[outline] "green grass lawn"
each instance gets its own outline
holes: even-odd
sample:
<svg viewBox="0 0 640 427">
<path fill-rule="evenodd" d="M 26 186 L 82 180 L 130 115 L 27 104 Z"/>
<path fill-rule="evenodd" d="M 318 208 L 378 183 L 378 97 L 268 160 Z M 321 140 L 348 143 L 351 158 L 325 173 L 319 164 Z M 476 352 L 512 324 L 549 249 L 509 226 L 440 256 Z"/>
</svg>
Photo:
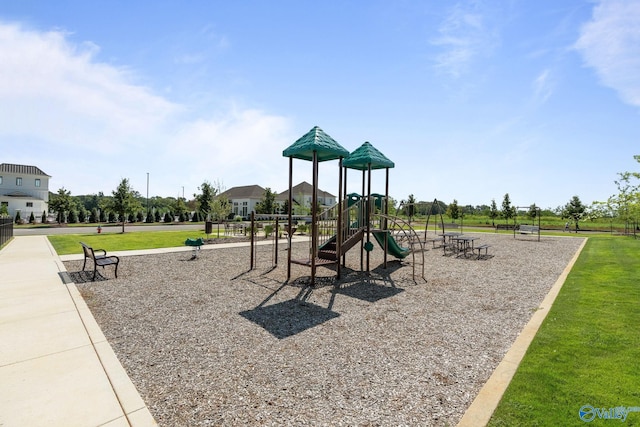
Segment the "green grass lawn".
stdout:
<svg viewBox="0 0 640 427">
<path fill-rule="evenodd" d="M 188 238 L 198 238 L 217 237 L 217 231 L 214 226 L 213 234 L 208 236 L 204 234 L 204 230 L 180 231 L 136 232 L 98 234 L 94 232 L 86 234 L 51 235 L 47 237 L 59 255 L 76 254 L 82 254 L 82 248 L 79 242 L 81 241 L 96 249 L 104 249 L 108 252 L 130 250 L 162 248 L 184 246 L 184 241 Z"/>
<path fill-rule="evenodd" d="M 621 407 L 636 407 L 640 411 L 640 279 L 640 241 L 629 238 L 596 238 L 590 238 L 565 283 L 547 317 L 538 332 L 489 424 L 491 426 L 560 426 L 585 425 L 579 414 L 582 407 L 587 419 L 595 417 L 588 425 L 615 425 L 640 426 L 640 412 L 630 412 L 622 425 L 620 419 L 603 419 L 620 412 Z"/>
</svg>

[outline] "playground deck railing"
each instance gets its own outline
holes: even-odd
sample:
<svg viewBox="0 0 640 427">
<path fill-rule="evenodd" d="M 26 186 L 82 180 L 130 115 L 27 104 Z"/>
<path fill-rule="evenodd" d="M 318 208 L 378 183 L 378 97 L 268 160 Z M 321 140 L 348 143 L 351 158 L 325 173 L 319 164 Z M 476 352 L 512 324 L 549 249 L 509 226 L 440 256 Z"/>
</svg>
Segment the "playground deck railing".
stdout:
<svg viewBox="0 0 640 427">
<path fill-rule="evenodd" d="M 338 240 L 342 243 L 346 242 L 352 235 L 366 224 L 364 209 L 362 209 L 362 202 L 360 201 L 350 205 L 346 203 L 339 203 L 318 214 L 318 247 L 322 247 L 332 240 Z M 342 225 L 341 230 L 338 230 L 338 213 L 342 209 Z"/>
</svg>

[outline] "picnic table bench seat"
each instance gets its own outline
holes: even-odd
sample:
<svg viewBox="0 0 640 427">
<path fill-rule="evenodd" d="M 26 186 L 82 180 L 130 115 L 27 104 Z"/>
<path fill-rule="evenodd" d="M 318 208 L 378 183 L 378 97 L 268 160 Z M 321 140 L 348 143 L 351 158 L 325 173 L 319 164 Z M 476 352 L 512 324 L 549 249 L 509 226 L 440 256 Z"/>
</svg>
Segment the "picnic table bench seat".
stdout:
<svg viewBox="0 0 640 427">
<path fill-rule="evenodd" d="M 484 250 L 484 256 L 487 257 L 488 257 L 488 248 L 490 248 L 492 246 L 488 244 L 482 244 L 472 247 L 473 251 L 477 251 L 478 252 L 477 259 L 480 259 L 482 256 L 482 250 Z"/>
<path fill-rule="evenodd" d="M 84 257 L 84 261 L 82 270 L 84 271 L 87 264 L 87 260 L 93 261 L 93 272 L 92 281 L 96 281 L 95 280 L 97 273 L 97 267 L 99 266 L 103 268 L 109 265 L 114 265 L 115 267 L 114 273 L 117 279 L 117 271 L 119 263 L 119 258 L 113 255 L 107 256 L 106 250 L 102 249 L 94 249 L 88 245 L 82 242 L 80 242 L 83 248 Z M 96 254 L 96 252 L 102 252 L 102 254 Z"/>
</svg>

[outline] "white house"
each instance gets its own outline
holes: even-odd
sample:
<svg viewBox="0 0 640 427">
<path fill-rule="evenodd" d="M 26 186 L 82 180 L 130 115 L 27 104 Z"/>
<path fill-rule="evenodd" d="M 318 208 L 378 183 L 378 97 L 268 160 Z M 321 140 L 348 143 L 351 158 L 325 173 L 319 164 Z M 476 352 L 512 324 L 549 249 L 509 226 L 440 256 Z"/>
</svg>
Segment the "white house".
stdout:
<svg viewBox="0 0 640 427">
<path fill-rule="evenodd" d="M 262 199 L 266 190 L 258 185 L 249 185 L 247 186 L 242 186 L 234 187 L 221 193 L 219 196 L 225 196 L 229 201 L 232 207 L 232 212 L 234 216 L 240 216 L 244 218 L 248 217 L 252 211 L 255 211 L 256 206 Z"/>
<path fill-rule="evenodd" d="M 262 187 L 258 185 L 250 185 L 244 186 L 234 187 L 220 194 L 220 196 L 226 196 L 232 206 L 232 211 L 234 216 L 241 216 L 246 219 L 256 208 L 256 205 L 262 201 L 266 190 Z M 307 207 L 311 207 L 312 193 L 312 185 L 306 182 L 303 182 L 292 188 L 294 205 L 299 205 Z M 318 189 L 318 195 L 319 203 L 324 206 L 333 206 L 336 202 L 336 197 L 329 193 Z M 275 202 L 281 206 L 288 202 L 288 196 L 289 192 L 288 189 L 276 195 Z"/>
<path fill-rule="evenodd" d="M 306 207 L 310 207 L 312 203 L 313 191 L 313 186 L 305 181 L 293 187 L 292 188 L 292 198 L 294 203 Z M 321 206 L 328 207 L 336 204 L 336 196 L 335 196 L 318 188 L 318 202 Z M 288 200 L 289 196 L 289 192 L 288 189 L 277 195 L 276 201 L 281 204 Z"/>
<path fill-rule="evenodd" d="M 0 205 L 7 207 L 9 215 L 15 218 L 17 212 L 20 212 L 21 219 L 27 221 L 32 213 L 37 221 L 40 221 L 42 214 L 48 210 L 49 190 L 49 182 L 50 176 L 37 167 L 33 166 L 2 163 L 0 166 Z"/>
</svg>

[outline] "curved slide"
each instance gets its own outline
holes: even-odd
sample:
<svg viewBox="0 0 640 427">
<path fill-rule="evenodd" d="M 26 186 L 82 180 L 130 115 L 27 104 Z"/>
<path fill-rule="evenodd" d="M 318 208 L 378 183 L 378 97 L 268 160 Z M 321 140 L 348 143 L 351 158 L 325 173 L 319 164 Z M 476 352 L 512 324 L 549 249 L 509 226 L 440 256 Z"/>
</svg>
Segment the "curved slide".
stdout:
<svg viewBox="0 0 640 427">
<path fill-rule="evenodd" d="M 389 231 L 379 230 L 375 231 L 371 231 L 380 246 L 384 249 L 384 242 L 385 236 L 387 241 L 387 252 L 396 258 L 403 259 L 412 251 L 408 248 L 401 247 L 393 237 Z"/>
</svg>

